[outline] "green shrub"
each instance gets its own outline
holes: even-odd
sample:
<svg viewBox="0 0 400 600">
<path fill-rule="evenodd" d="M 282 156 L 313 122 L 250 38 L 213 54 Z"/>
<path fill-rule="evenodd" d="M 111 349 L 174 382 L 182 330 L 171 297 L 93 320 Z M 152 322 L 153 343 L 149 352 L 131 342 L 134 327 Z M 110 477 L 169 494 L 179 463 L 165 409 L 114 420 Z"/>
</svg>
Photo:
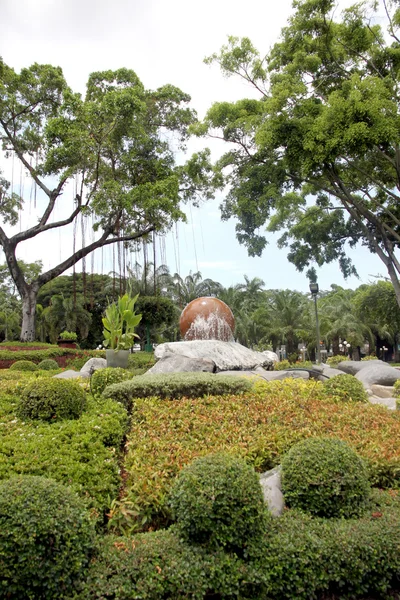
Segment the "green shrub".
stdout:
<svg viewBox="0 0 400 600">
<path fill-rule="evenodd" d="M 324 382 L 323 393 L 325 395 L 344 402 L 368 402 L 368 396 L 361 381 L 357 380 L 353 375 L 347 374 L 340 374 L 333 377 Z"/>
<path fill-rule="evenodd" d="M 397 399 L 398 398 L 400 397 L 400 379 L 398 379 L 394 384 L 394 395 Z"/>
<path fill-rule="evenodd" d="M 192 373 L 177 373 L 159 374 L 138 376 L 130 380 L 109 386 L 103 391 L 103 396 L 121 402 L 129 409 L 134 398 L 154 397 L 176 399 L 184 397 L 193 398 L 200 398 L 206 395 L 238 394 L 250 390 L 252 385 L 249 380 L 241 377 L 234 377 L 226 375 L 215 375 L 211 373 Z"/>
<path fill-rule="evenodd" d="M 15 362 L 9 367 L 9 368 L 14 371 L 36 371 L 38 367 L 35 363 L 29 360 L 19 360 Z"/>
<path fill-rule="evenodd" d="M 367 361 L 374 360 L 378 360 L 378 357 L 374 354 L 369 354 L 371 355 L 367 355 L 362 358 L 361 357 L 361 361 Z"/>
<path fill-rule="evenodd" d="M 171 491 L 169 502 L 182 538 L 188 542 L 205 543 L 214 547 L 218 546 L 243 550 L 250 542 L 260 538 L 265 532 L 267 521 L 267 513 L 258 476 L 253 469 L 242 459 L 225 454 L 216 454 L 199 458 L 181 471 Z"/>
<path fill-rule="evenodd" d="M 1 391 L 0 398 L 0 420 L 1 424 L 0 447 L 0 480 L 19 474 L 26 474 L 50 477 L 71 487 L 83 497 L 102 523 L 104 511 L 109 508 L 110 498 L 116 497 L 121 481 L 119 470 L 119 450 L 128 426 L 128 416 L 126 411 L 121 405 L 110 400 L 93 400 L 89 396 L 87 409 L 78 420 L 65 420 L 53 423 L 38 421 L 23 421 L 14 417 L 17 399 L 14 394 L 6 395 Z"/>
<path fill-rule="evenodd" d="M 128 363 L 128 369 L 137 369 L 144 368 L 147 370 L 153 366 L 157 361 L 154 355 L 154 353 L 150 352 L 138 351 L 140 352 L 134 352 L 129 354 Z"/>
<path fill-rule="evenodd" d="M 59 368 L 58 364 L 55 360 L 51 359 L 46 359 L 37 364 L 38 369 L 47 370 L 56 370 Z"/>
<path fill-rule="evenodd" d="M 72 592 L 76 582 L 81 578 L 88 564 L 94 548 L 94 527 L 81 500 L 68 488 L 52 480 L 39 477 L 21 476 L 0 482 L 0 598 L 24 599 L 29 598 L 38 598 L 52 600 L 56 598 L 66 598 Z"/>
<path fill-rule="evenodd" d="M 76 342 L 77 340 L 77 336 L 76 332 L 66 331 L 65 331 L 61 333 L 60 332 L 59 339 L 65 341 Z"/>
<path fill-rule="evenodd" d="M 274 370 L 285 370 L 291 367 L 289 360 L 284 359 L 279 362 L 274 364 Z"/>
<path fill-rule="evenodd" d="M 101 396 L 104 390 L 107 386 L 112 384 L 121 382 L 132 378 L 132 372 L 125 369 L 119 368 L 113 368 L 109 367 L 107 368 L 99 369 L 94 372 L 91 378 L 91 391 L 94 396 Z"/>
<path fill-rule="evenodd" d="M 284 457 L 282 463 L 282 490 L 286 502 L 289 507 L 297 508 L 316 516 L 329 517 L 349 517 L 360 514 L 365 508 L 370 489 L 367 470 L 361 458 L 343 441 L 330 438 L 309 438 L 294 445 Z"/>
<path fill-rule="evenodd" d="M 336 368 L 339 363 L 344 361 L 348 358 L 346 356 L 342 355 L 335 355 L 328 357 L 326 363 L 332 368 Z"/>
<path fill-rule="evenodd" d="M 137 535 L 133 538 L 118 538 L 106 535 L 99 554 L 91 564 L 86 583 L 79 596 L 79 600 L 118 599 L 127 600 L 134 598 L 153 600 L 164 598 L 202 600 L 206 598 L 260 600 L 309 600 L 313 598 L 329 598 L 352 599 L 360 597 L 384 597 L 393 581 L 397 581 L 400 565 L 399 541 L 400 537 L 400 514 L 399 499 L 377 492 L 369 515 L 359 519 L 318 519 L 289 509 L 281 518 L 271 520 L 267 536 L 248 552 L 245 559 L 218 548 L 213 550 L 206 546 L 185 544 L 173 526 L 167 530 Z"/>
<path fill-rule="evenodd" d="M 53 422 L 57 420 L 68 419 L 75 419 L 79 418 L 86 406 L 86 394 L 79 384 L 73 381 L 63 379 L 48 378 L 44 379 L 39 379 L 27 385 L 23 392 L 17 407 L 17 415 L 22 419 L 36 419 Z"/>
</svg>

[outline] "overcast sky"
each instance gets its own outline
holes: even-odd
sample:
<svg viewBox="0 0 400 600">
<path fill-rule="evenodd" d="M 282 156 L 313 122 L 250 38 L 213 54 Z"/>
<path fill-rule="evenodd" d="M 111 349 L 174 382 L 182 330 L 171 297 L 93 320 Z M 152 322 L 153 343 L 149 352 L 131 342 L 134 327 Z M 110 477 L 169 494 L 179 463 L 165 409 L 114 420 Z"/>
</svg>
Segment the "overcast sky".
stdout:
<svg viewBox="0 0 400 600">
<path fill-rule="evenodd" d="M 84 92 L 88 75 L 93 71 L 126 67 L 134 70 L 147 88 L 154 89 L 166 83 L 174 84 L 192 96 L 192 104 L 201 118 L 213 101 L 234 100 L 248 96 L 253 92 L 242 82 L 221 75 L 217 68 L 204 65 L 203 58 L 220 49 L 229 35 L 249 37 L 260 52 L 265 53 L 277 39 L 292 10 L 290 0 L 269 1 L 207 0 L 106 0 L 0 0 L 0 19 L 1 25 L 0 54 L 6 63 L 18 70 L 35 62 L 61 65 L 68 83 L 76 91 Z M 206 204 L 199 209 L 188 209 L 188 225 L 179 224 L 164 242 L 157 241 L 157 262 L 166 261 L 172 272 L 178 271 L 183 278 L 191 271 L 200 270 L 204 278 L 211 277 L 226 286 L 244 281 L 243 275 L 262 278 L 268 288 L 289 288 L 307 292 L 308 282 L 304 273 L 300 273 L 287 261 L 285 250 L 277 250 L 273 237 L 261 258 L 250 258 L 235 238 L 234 221 L 221 223 L 218 207 L 222 197 Z M 384 274 L 383 263 L 362 248 L 351 251 L 361 280 L 353 278 L 344 281 L 336 264 L 318 269 L 320 287 L 327 290 L 332 282 L 352 288 L 371 280 L 371 275 Z M 71 253 L 71 235 L 57 233 L 19 250 L 19 257 L 29 261 L 42 258 L 46 270 Z M 93 261 L 87 259 L 87 269 L 106 272 L 110 269 L 112 252 L 109 248 L 96 255 Z M 24 192 L 30 199 L 21 220 L 21 227 L 35 217 L 32 205 L 32 190 Z M 213 145 L 213 155 L 217 156 L 225 148 Z"/>
</svg>

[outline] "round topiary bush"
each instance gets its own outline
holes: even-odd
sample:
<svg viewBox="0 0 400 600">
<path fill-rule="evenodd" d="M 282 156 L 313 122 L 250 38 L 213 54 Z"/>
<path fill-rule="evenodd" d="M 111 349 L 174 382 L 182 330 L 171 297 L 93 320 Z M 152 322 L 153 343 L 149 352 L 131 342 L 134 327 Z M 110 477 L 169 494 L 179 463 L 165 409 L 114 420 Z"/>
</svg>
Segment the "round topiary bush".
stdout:
<svg viewBox="0 0 400 600">
<path fill-rule="evenodd" d="M 119 383 L 133 377 L 133 373 L 129 370 L 117 367 L 118 368 L 106 367 L 108 368 L 99 369 L 94 372 L 91 378 L 91 391 L 94 396 L 101 396 L 102 393 L 107 386 L 115 383 Z"/>
<path fill-rule="evenodd" d="M 282 490 L 287 506 L 297 508 L 316 516 L 327 517 L 349 517 L 359 515 L 365 507 L 369 494 L 370 489 L 367 470 L 361 458 L 343 441 L 330 438 L 309 438 L 294 445 L 283 459 L 282 464 Z"/>
<path fill-rule="evenodd" d="M 326 396 L 333 397 L 341 401 L 348 402 L 368 402 L 368 396 L 362 383 L 352 375 L 348 374 L 340 374 L 333 377 L 324 382 L 323 389 L 323 394 Z"/>
<path fill-rule="evenodd" d="M 79 384 L 73 381 L 55 378 L 39 378 L 26 386 L 17 405 L 17 415 L 22 419 L 36 419 L 53 422 L 58 420 L 79 418 L 86 406 L 86 394 Z"/>
<path fill-rule="evenodd" d="M 45 359 L 39 363 L 37 364 L 38 369 L 45 370 L 55 370 L 59 368 L 58 364 L 55 360 L 51 359 Z"/>
<path fill-rule="evenodd" d="M 221 546 L 236 550 L 240 550 L 263 534 L 266 530 L 267 512 L 258 476 L 252 467 L 243 460 L 229 455 L 217 454 L 199 458 L 181 471 L 170 493 L 170 503 L 180 534 L 187 542 L 206 543 L 212 546 Z"/>
<path fill-rule="evenodd" d="M 28 360 L 19 360 L 15 362 L 9 367 L 10 370 L 23 371 L 34 371 L 38 370 L 38 369 L 37 365 L 33 362 Z"/>
<path fill-rule="evenodd" d="M 95 539 L 94 527 L 82 502 L 70 489 L 53 480 L 34 476 L 18 476 L 0 482 L 0 598 L 9 598 L 14 600 L 39 598 L 43 600 L 68 597 L 83 574 L 93 552 Z"/>
</svg>

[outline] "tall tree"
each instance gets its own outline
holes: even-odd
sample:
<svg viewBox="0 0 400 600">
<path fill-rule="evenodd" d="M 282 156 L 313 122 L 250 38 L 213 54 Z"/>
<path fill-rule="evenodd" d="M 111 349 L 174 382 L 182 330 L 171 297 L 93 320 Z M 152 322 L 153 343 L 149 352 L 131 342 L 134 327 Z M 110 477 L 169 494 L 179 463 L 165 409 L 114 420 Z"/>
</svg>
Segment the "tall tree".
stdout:
<svg viewBox="0 0 400 600">
<path fill-rule="evenodd" d="M 22 299 L 23 313 L 21 340 L 33 340 L 35 335 L 35 310 L 38 290 L 43 286 L 98 248 L 118 242 L 128 242 L 139 239 L 153 231 L 165 231 L 175 221 L 186 218 L 179 204 L 200 194 L 210 197 L 213 185 L 218 184 L 209 165 L 207 151 L 193 155 L 185 165 L 176 166 L 168 134 L 172 134 L 182 150 L 188 135 L 188 127 L 195 119 L 195 114 L 187 105 L 191 97 L 172 85 L 166 85 L 155 91 L 146 90 L 134 72 L 126 69 L 93 73 L 89 78 L 85 99 L 68 87 L 60 68 L 36 64 L 17 73 L 0 60 L 0 137 L 5 158 L 18 160 L 34 182 L 44 201 L 38 222 L 17 233 L 7 234 L 4 225 L 0 228 L 0 243 L 4 251 L 8 268 Z M 49 231 L 67 226 L 89 217 L 94 221 L 95 239 L 74 252 L 66 259 L 29 282 L 17 262 L 16 253 L 19 244 L 36 238 Z M 5 224 L 15 225 L 25 199 L 19 196 L 4 177 L 0 177 L 0 213 Z M 75 184 L 76 192 L 73 204 L 69 206 L 63 193 L 70 182 Z"/>
<path fill-rule="evenodd" d="M 295 12 L 282 32 L 281 41 L 274 46 L 264 61 L 248 39 L 230 38 L 227 46 L 206 61 L 219 63 L 224 75 L 237 75 L 253 86 L 260 98 L 241 100 L 235 103 L 220 102 L 213 105 L 202 124 L 195 128 L 199 135 L 207 133 L 230 143 L 231 148 L 218 162 L 220 170 L 228 172 L 229 193 L 223 204 L 223 218 L 238 217 L 237 236 L 252 255 L 260 255 L 267 241 L 259 230 L 265 223 L 269 231 L 284 231 L 278 244 L 289 248 L 288 258 L 301 270 L 315 261 L 319 265 L 337 259 L 345 276 L 356 271 L 347 250 L 360 242 L 381 259 L 386 268 L 400 305 L 400 262 L 397 252 L 400 241 L 400 97 L 399 93 L 400 45 L 400 10 L 396 1 L 390 5 L 384 0 L 371 4 L 359 3 L 343 12 L 342 19 L 337 19 L 334 0 L 296 0 Z M 387 36 L 380 24 L 382 14 L 387 14 Z"/>
<path fill-rule="evenodd" d="M 174 274 L 168 286 L 168 290 L 174 300 L 182 310 L 188 303 L 197 298 L 202 296 L 217 295 L 222 290 L 222 286 L 220 283 L 208 278 L 203 280 L 202 274 L 198 271 L 193 274 L 191 270 L 188 275 L 183 278 L 177 273 Z"/>
</svg>

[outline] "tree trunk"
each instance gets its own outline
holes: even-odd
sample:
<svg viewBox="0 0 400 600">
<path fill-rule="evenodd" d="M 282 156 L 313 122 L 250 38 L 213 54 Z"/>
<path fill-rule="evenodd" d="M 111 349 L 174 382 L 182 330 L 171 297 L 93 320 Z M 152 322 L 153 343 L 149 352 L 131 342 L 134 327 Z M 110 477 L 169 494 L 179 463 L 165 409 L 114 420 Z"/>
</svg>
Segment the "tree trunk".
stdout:
<svg viewBox="0 0 400 600">
<path fill-rule="evenodd" d="M 22 311 L 23 315 L 20 339 L 23 342 L 30 342 L 35 340 L 35 328 L 36 306 L 38 289 L 27 286 L 27 288 L 22 295 Z"/>
</svg>

